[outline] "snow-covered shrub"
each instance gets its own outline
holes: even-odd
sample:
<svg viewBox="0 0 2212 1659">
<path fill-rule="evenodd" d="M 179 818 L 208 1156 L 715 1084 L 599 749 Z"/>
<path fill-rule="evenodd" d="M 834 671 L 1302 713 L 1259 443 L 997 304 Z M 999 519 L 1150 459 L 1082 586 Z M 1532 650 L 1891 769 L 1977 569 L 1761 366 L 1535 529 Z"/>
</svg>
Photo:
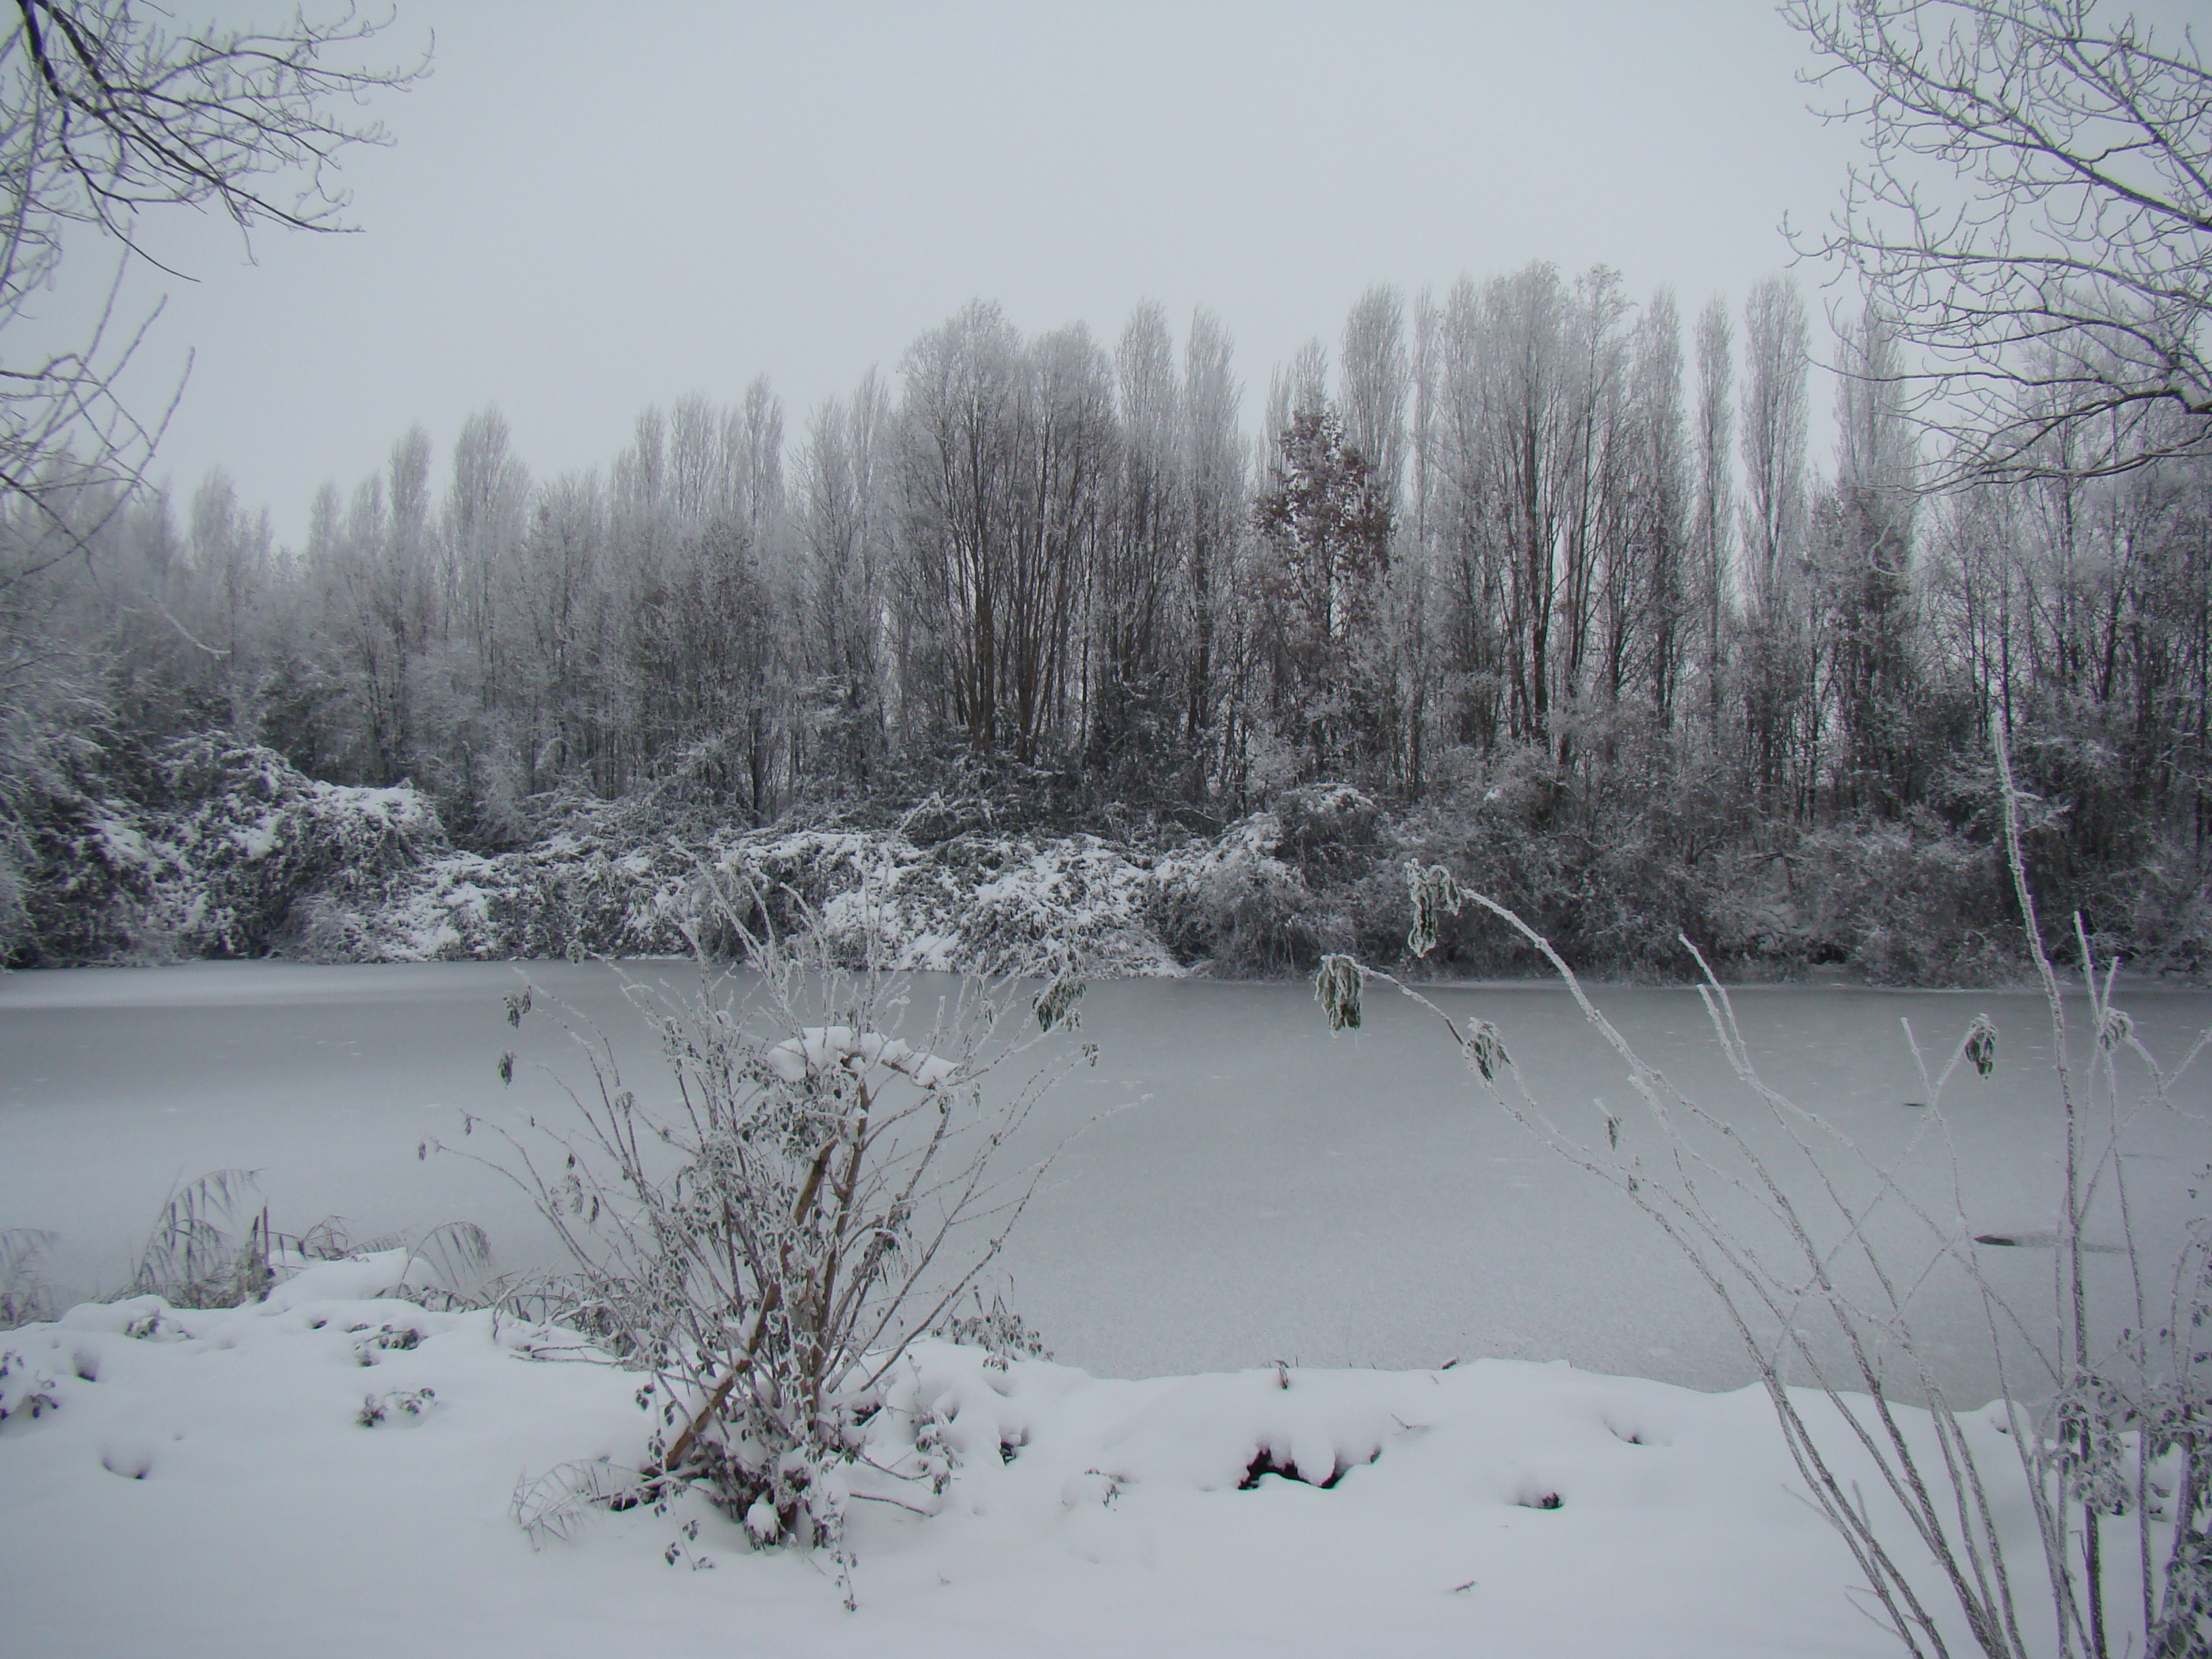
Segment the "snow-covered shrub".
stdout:
<svg viewBox="0 0 2212 1659">
<path fill-rule="evenodd" d="M 14 960 L 28 939 L 30 930 L 29 899 L 32 861 L 28 836 L 19 823 L 0 820 L 0 965 Z"/>
<path fill-rule="evenodd" d="M 37 1369 L 18 1350 L 0 1350 L 0 1425 L 15 1419 L 34 1419 L 58 1409 L 60 1401 L 55 1380 Z"/>
<path fill-rule="evenodd" d="M 50 800 L 33 837 L 40 868 L 27 900 L 29 957 L 43 964 L 261 955 L 280 946 L 318 940 L 330 954 L 343 954 L 347 936 L 330 921 L 334 912 L 378 908 L 393 878 L 446 847 L 444 832 L 423 799 L 408 786 L 370 790 L 307 779 L 272 750 L 208 734 L 175 740 L 153 756 L 137 799 L 81 794 Z"/>
<path fill-rule="evenodd" d="M 920 845 L 896 826 L 878 830 L 718 829 L 695 835 L 658 834 L 634 842 L 568 830 L 535 847 L 493 857 L 459 852 L 427 859 L 390 884 L 379 905 L 352 908 L 333 899 L 310 911 L 311 924 L 355 960 L 695 954 L 730 960 L 744 954 L 746 933 L 804 934 L 842 965 L 991 972 L 1049 951 L 1085 973 L 1158 973 L 1175 968 L 1150 926 L 1153 875 L 1149 860 L 1092 835 L 1048 838 L 968 831 Z"/>
<path fill-rule="evenodd" d="M 1349 872 L 1365 869 L 1377 847 L 1381 810 L 1373 798 L 1346 783 L 1310 785 L 1282 792 L 1273 805 L 1281 829 L 1281 852 L 1309 874 L 1322 871 Z"/>
<path fill-rule="evenodd" d="M 366 1395 L 356 1420 L 361 1427 L 376 1427 L 387 1422 L 410 1423 L 422 1421 L 436 1406 L 435 1389 L 426 1386 L 410 1389 L 398 1389 Z"/>
<path fill-rule="evenodd" d="M 2105 873 L 2081 897 L 2092 946 L 2106 957 L 2125 955 L 2135 970 L 2153 973 L 2171 970 L 2199 976 L 2212 964 L 2212 886 L 2204 880 L 2194 848 L 2177 837 L 2144 848 L 2142 855 Z"/>
<path fill-rule="evenodd" d="M 2008 914 L 2001 850 L 1922 822 L 1863 824 L 1809 833 L 1787 862 L 1802 949 L 1815 961 L 1842 962 L 1870 982 L 1890 984 L 1984 984 L 2012 978 L 2017 973 L 2016 928 Z"/>
<path fill-rule="evenodd" d="M 1957 825 L 1929 811 L 1895 822 L 1869 818 L 1810 832 L 1786 823 L 1747 826 L 1724 812 L 1708 780 L 1655 772 L 1646 789 L 1624 787 L 1592 798 L 1541 754 L 1521 750 L 1437 793 L 1390 826 L 1401 854 L 1453 869 L 1471 886 L 1497 897 L 1590 975 L 1680 977 L 1686 935 L 1723 972 L 1753 977 L 1790 977 L 1828 966 L 1869 982 L 1949 985 L 2014 980 L 2025 969 L 1992 811 L 1969 788 L 1954 792 Z M 1466 974 L 1523 972 L 1526 962 L 1506 939 L 1469 917 L 1442 923 L 1433 963 Z M 1362 943 L 1360 953 L 1377 961 L 1396 954 Z"/>
<path fill-rule="evenodd" d="M 1312 890 L 1299 868 L 1281 856 L 1281 821 L 1269 811 L 1240 820 L 1217 842 L 1163 862 L 1156 907 L 1159 931 L 1180 960 L 1211 962 L 1213 971 L 1228 975 L 1276 975 L 1297 969 L 1322 947 L 1350 943 L 1328 927 Z"/>
<path fill-rule="evenodd" d="M 1182 961 L 1207 960 L 1216 974 L 1231 976 L 1275 976 L 1308 968 L 1326 953 L 1367 948 L 1371 935 L 1402 932 L 1401 897 L 1393 878 L 1374 884 L 1382 841 L 1380 809 L 1372 799 L 1347 785 L 1311 785 L 1284 792 L 1273 807 L 1234 823 L 1215 841 L 1184 848 L 1158 860 L 1152 907 L 1153 923 L 1164 944 Z"/>
<path fill-rule="evenodd" d="M 745 944 L 757 981 L 736 1006 L 708 990 L 690 1000 L 654 999 L 650 1010 L 679 1103 L 665 1112 L 640 1103 L 603 1042 L 586 1036 L 590 1085 L 568 1091 L 584 1119 L 580 1132 L 507 1138 L 510 1173 L 534 1196 L 577 1264 L 562 1314 L 648 1379 L 638 1400 L 657 1414 L 631 1503 L 696 1482 L 761 1545 L 781 1540 L 829 1546 L 841 1559 L 849 1466 L 890 1368 L 969 1289 L 1018 1217 L 1044 1166 L 1002 1178 L 992 1160 L 1075 1053 L 1055 1032 L 1070 1024 L 1071 985 L 1057 979 L 1032 999 L 1011 979 L 973 980 L 908 1028 L 909 995 L 897 977 L 839 967 L 811 930 L 793 946 L 747 922 L 763 907 L 749 892 L 726 909 L 724 926 Z M 510 1006 L 511 1018 L 544 1015 L 543 1000 L 524 995 Z M 1034 1068 L 1018 1079 L 1001 1073 L 1024 1054 Z"/>
<path fill-rule="evenodd" d="M 374 899 L 391 878 L 444 846 L 444 830 L 423 799 L 409 786 L 374 788 L 334 785 L 305 778 L 271 750 L 193 738 L 172 745 L 161 762 L 174 805 L 161 836 L 181 887 L 174 901 L 179 931 L 204 956 L 263 955 L 280 936 L 301 896 L 331 889 Z"/>
<path fill-rule="evenodd" d="M 1084 973 L 1158 972 L 1162 955 L 1144 921 L 1152 887 L 1150 872 L 1126 852 L 1091 835 L 1036 844 L 1018 840 L 981 848 L 990 865 L 956 907 L 958 966 L 970 971 L 994 973 L 1055 958 Z"/>
<path fill-rule="evenodd" d="M 175 948 L 173 929 L 163 936 L 155 896 L 165 864 L 140 810 L 120 799 L 75 793 L 49 799 L 27 833 L 33 872 L 24 899 L 25 922 L 11 960 L 15 965 L 56 965 L 127 959 L 160 959 Z"/>
<path fill-rule="evenodd" d="M 1002 1293 L 994 1295 L 988 1307 L 983 1303 L 980 1286 L 971 1286 L 972 1310 L 957 1310 L 946 1313 L 928 1333 L 962 1346 L 982 1349 L 988 1356 L 987 1364 L 1002 1370 L 1015 1358 L 1024 1358 L 1051 1359 L 1052 1356 L 1039 1334 L 1027 1325 L 1018 1313 L 1006 1305 Z"/>
<path fill-rule="evenodd" d="M 1591 972 L 1632 977 L 1678 972 L 1677 932 L 1710 939 L 1706 915 L 1716 841 L 1698 822 L 1699 796 L 1693 781 L 1655 776 L 1646 789 L 1622 786 L 1595 797 L 1578 788 L 1547 750 L 1532 746 L 1508 751 L 1487 766 L 1468 771 L 1395 826 L 1400 854 L 1455 869 L 1470 884 L 1498 896 Z M 1461 973 L 1487 975 L 1525 971 L 1525 964 L 1494 933 L 1465 918 L 1440 918 L 1433 964 Z"/>
</svg>

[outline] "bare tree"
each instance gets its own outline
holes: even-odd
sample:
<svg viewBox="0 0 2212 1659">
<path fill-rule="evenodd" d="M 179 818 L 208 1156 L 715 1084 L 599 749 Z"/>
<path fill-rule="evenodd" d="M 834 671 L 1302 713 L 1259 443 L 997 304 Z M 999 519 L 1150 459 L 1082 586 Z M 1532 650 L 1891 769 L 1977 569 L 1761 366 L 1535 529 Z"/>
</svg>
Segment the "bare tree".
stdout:
<svg viewBox="0 0 2212 1659">
<path fill-rule="evenodd" d="M 1698 596 L 1700 601 L 1705 690 L 1711 738 L 1717 741 L 1721 727 L 1734 519 L 1729 454 L 1733 441 L 1731 325 L 1726 301 L 1717 295 L 1700 315 L 1696 337 L 1698 377 L 1696 447 L 1698 483 L 1694 514 Z"/>
<path fill-rule="evenodd" d="M 1839 343 L 1843 368 L 1838 401 L 1839 438 L 1833 568 L 1824 573 L 1835 638 L 1834 674 L 1842 749 L 1839 793 L 1852 804 L 1893 815 L 1909 800 L 1916 763 L 1910 718 L 1915 659 L 1912 574 L 1918 460 L 1913 433 L 1901 407 L 1895 339 L 1879 313 L 1869 310 Z"/>
<path fill-rule="evenodd" d="M 1327 350 L 1318 338 L 1310 338 L 1294 353 L 1288 365 L 1276 369 L 1271 376 L 1264 428 L 1258 449 L 1259 471 L 1262 475 L 1280 464 L 1279 435 L 1301 415 L 1317 416 L 1331 407 L 1328 394 L 1328 369 Z"/>
<path fill-rule="evenodd" d="M 1632 549 L 1638 568 L 1613 583 L 1613 591 L 1625 600 L 1632 624 L 1649 629 L 1644 663 L 1652 706 L 1662 728 L 1672 726 L 1689 632 L 1694 627 L 1694 572 L 1688 567 L 1690 486 L 1685 442 L 1680 324 L 1672 290 L 1662 288 L 1656 293 L 1632 333 L 1634 448 L 1630 494 Z"/>
<path fill-rule="evenodd" d="M 1025 342 L 997 307 L 976 302 L 914 345 L 905 357 L 901 473 L 903 605 L 910 641 L 901 678 L 936 703 L 939 719 L 963 731 L 977 756 L 1008 751 L 1027 763 L 1082 724 L 1079 680 L 1085 652 L 1077 634 L 1097 560 L 1118 460 L 1113 372 L 1109 358 L 1079 324 Z"/>
<path fill-rule="evenodd" d="M 1222 689 L 1218 633 L 1231 599 L 1231 576 L 1242 532 L 1245 480 L 1238 418 L 1243 392 L 1232 371 L 1233 343 L 1215 315 L 1202 309 L 1194 313 L 1185 344 L 1184 392 L 1180 404 L 1184 424 L 1185 465 L 1189 490 L 1190 542 L 1188 583 L 1188 662 L 1185 737 L 1190 757 L 1190 790 L 1202 797 L 1206 782 L 1206 740 L 1213 729 Z"/>
<path fill-rule="evenodd" d="M 1107 532 L 1102 540 L 1093 598 L 1095 662 L 1090 737 L 1095 762 L 1126 769 L 1159 748 L 1172 736 L 1173 702 L 1167 635 L 1187 546 L 1187 489 L 1182 469 L 1180 392 L 1166 317 L 1157 302 L 1146 302 L 1132 314 L 1115 355 L 1115 378 L 1121 441 Z"/>
<path fill-rule="evenodd" d="M 866 783 L 872 763 L 887 744 L 885 609 L 890 524 L 889 470 L 890 407 L 887 394 L 872 368 L 847 404 L 833 398 L 816 410 L 799 457 L 798 486 L 799 528 L 808 589 L 802 611 L 802 639 L 818 713 L 813 733 L 818 757 L 834 774 Z"/>
<path fill-rule="evenodd" d="M 1825 118 L 1863 126 L 1864 151 L 1828 232 L 1799 239 L 1800 252 L 1840 258 L 1853 269 L 1917 362 L 1918 415 L 1956 445 L 1957 465 L 1985 476 L 2091 475 L 2128 470 L 2164 455 L 2212 453 L 2212 81 L 2189 33 L 2163 44 L 2130 15 L 2108 24 L 2094 15 L 2094 0 L 1790 0 L 1783 11 L 1826 63 L 1807 78 L 1829 96 Z"/>
<path fill-rule="evenodd" d="M 1764 614 L 1784 604 L 1807 512 L 1809 333 L 1802 295 L 1794 280 L 1777 276 L 1755 286 L 1746 307 L 1747 381 L 1742 393 L 1741 446 L 1748 499 L 1743 506 L 1747 595 L 1753 611 Z"/>
<path fill-rule="evenodd" d="M 128 328 L 116 318 L 122 267 L 133 254 L 167 270 L 147 249 L 139 217 L 150 206 L 219 207 L 245 234 L 263 224 L 317 231 L 342 230 L 348 198 L 331 177 L 334 161 L 349 146 L 386 142 L 383 128 L 358 112 L 362 94 L 409 85 L 423 70 L 362 69 L 347 62 L 385 26 L 349 13 L 328 22 L 297 16 L 282 28 L 169 33 L 123 0 L 15 0 L 16 29 L 0 44 L 0 332 L 23 321 L 33 295 L 54 282 L 66 243 L 87 227 L 122 251 L 122 260 L 88 338 L 73 349 L 27 358 L 0 353 L 0 489 L 30 501 L 58 534 L 15 552 L 0 566 L 0 581 L 19 582 L 87 545 L 87 526 L 64 505 L 95 493 L 112 509 L 148 461 L 167 416 L 134 413 L 116 394 L 116 383 L 153 319 Z"/>
<path fill-rule="evenodd" d="M 1808 480 L 1808 325 L 1801 293 L 1794 279 L 1777 276 L 1757 284 L 1747 301 L 1741 440 L 1747 495 L 1741 507 L 1747 649 L 1745 672 L 1751 760 L 1761 802 L 1771 811 L 1806 810 L 1816 757 L 1806 726 L 1817 709 L 1810 693 L 1817 678 L 1805 623 L 1805 556 L 1811 512 Z"/>
<path fill-rule="evenodd" d="M 1347 440 L 1367 459 L 1375 482 L 1395 514 L 1398 507 L 1403 471 L 1406 409 L 1411 389 L 1409 361 L 1406 350 L 1402 301 L 1395 288 L 1379 283 L 1365 292 L 1350 312 L 1344 329 L 1339 365 L 1340 409 Z"/>
</svg>

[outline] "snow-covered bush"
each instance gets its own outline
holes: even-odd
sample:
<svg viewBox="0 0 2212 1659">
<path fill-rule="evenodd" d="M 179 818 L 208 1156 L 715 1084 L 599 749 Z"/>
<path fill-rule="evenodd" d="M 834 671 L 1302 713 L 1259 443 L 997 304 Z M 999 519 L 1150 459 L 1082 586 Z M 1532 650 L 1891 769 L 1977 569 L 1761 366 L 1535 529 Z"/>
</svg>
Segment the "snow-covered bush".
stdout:
<svg viewBox="0 0 2212 1659">
<path fill-rule="evenodd" d="M 422 797 L 407 786 L 374 789 L 328 784 L 304 777 L 272 750 L 204 735 L 177 740 L 158 751 L 137 799 L 80 793 L 49 799 L 33 835 L 40 871 L 29 890 L 27 939 L 20 953 L 41 964 L 197 957 L 252 957 L 313 939 L 319 922 L 338 901 L 359 910 L 378 907 L 393 878 L 446 847 L 444 831 Z"/>
<path fill-rule="evenodd" d="M 1161 859 L 1156 868 L 1153 922 L 1164 944 L 1182 961 L 1208 960 L 1214 973 L 1231 976 L 1276 976 L 1310 968 L 1327 952 L 1371 950 L 1405 927 L 1403 890 L 1380 854 L 1389 847 L 1376 802 L 1350 786 L 1327 783 L 1285 791 L 1273 807 L 1237 821 L 1211 843 L 1198 843 Z"/>
<path fill-rule="evenodd" d="M 167 954 L 174 940 L 157 937 L 153 893 L 161 865 L 157 851 L 142 828 L 142 815 L 125 801 L 72 794 L 49 799 L 27 833 L 33 872 L 24 899 L 25 921 L 10 961 L 13 965 L 58 965 Z"/>
<path fill-rule="evenodd" d="M 444 848 L 444 830 L 423 799 L 408 785 L 375 788 L 335 785 L 305 778 L 272 750 L 201 737 L 179 740 L 165 750 L 161 761 L 168 815 L 160 826 L 160 842 L 177 891 L 164 895 L 180 936 L 191 939 L 202 956 L 252 956 L 264 953 L 289 921 L 294 905 L 303 894 L 333 886 L 374 896 L 392 877 Z"/>
<path fill-rule="evenodd" d="M 761 894 L 750 927 L 818 928 L 834 956 L 906 968 L 986 972 L 1048 944 L 1090 975 L 1173 973 L 1201 962 L 1219 975 L 1272 977 L 1306 970 L 1332 951 L 1398 963 L 1408 915 L 1396 869 L 1404 857 L 1444 865 L 1511 907 L 1590 973 L 1632 978 L 1680 976 L 1680 933 L 1729 975 L 1791 977 L 1823 966 L 1880 983 L 1966 984 L 2023 975 L 1990 782 L 1979 774 L 1948 776 L 1905 819 L 1855 821 L 1817 830 L 1731 819 L 1715 780 L 1655 769 L 1644 783 L 1598 793 L 1540 746 L 1448 769 L 1422 801 L 1393 807 L 1342 783 L 1285 788 L 1261 811 L 1195 836 L 1156 821 L 1121 823 L 1109 807 L 1082 830 L 1052 789 L 996 797 L 928 798 L 898 815 L 750 828 L 700 800 L 574 801 L 544 840 L 492 854 L 454 848 L 421 791 L 337 786 L 304 777 L 271 750 L 208 734 L 179 740 L 112 772 L 47 781 L 32 811 L 1 817 L 0 940 L 18 966 L 277 954 L 316 960 L 405 961 L 738 952 L 719 908 L 733 885 Z M 2143 841 L 2137 858 L 2084 874 L 2038 877 L 2039 889 L 2084 910 L 2092 945 L 2154 968 L 2194 972 L 2212 958 L 2212 908 L 2188 849 Z M 1456 975 L 1510 974 L 1525 967 L 1492 930 L 1447 917 L 1428 963 Z M 2054 805 L 2026 829 L 2029 847 L 2063 847 L 2069 824 Z"/>
<path fill-rule="evenodd" d="M 507 1137 L 507 1170 L 536 1200 L 577 1264 L 556 1297 L 560 1313 L 647 1380 L 638 1397 L 657 1417 L 635 1487 L 584 1494 L 629 1504 L 698 1483 L 762 1545 L 784 1539 L 830 1547 L 842 1564 L 848 1468 L 891 1368 L 970 1288 L 1024 1208 L 1044 1164 L 1003 1176 L 993 1160 L 1077 1051 L 1063 1038 L 1077 986 L 1060 977 L 1030 997 L 1012 979 L 973 980 L 930 1012 L 917 1012 L 897 977 L 838 966 L 817 927 L 793 945 L 751 924 L 766 908 L 757 888 L 734 887 L 721 923 L 747 950 L 751 994 L 732 1006 L 728 980 L 689 1000 L 653 999 L 650 1011 L 678 1103 L 665 1112 L 641 1103 L 604 1042 L 583 1033 L 592 1078 L 582 1090 L 562 1083 L 583 1117 L 580 1131 Z M 527 993 L 509 1003 L 512 1019 L 543 1015 L 544 1004 Z"/>
<path fill-rule="evenodd" d="M 18 1418 L 34 1420 L 59 1408 L 59 1399 L 56 1380 L 34 1368 L 19 1351 L 0 1349 L 0 1425 Z"/>
<path fill-rule="evenodd" d="M 1790 950 L 1809 961 L 1841 963 L 1869 983 L 1978 986 L 2012 978 L 2019 972 L 2018 929 L 2008 911 L 2002 849 L 1921 821 L 1891 823 L 1871 823 L 1808 833 L 1779 865 L 1788 888 L 1778 908 L 1789 919 Z"/>
<path fill-rule="evenodd" d="M 961 971 L 994 972 L 1050 950 L 1083 973 L 1171 973 L 1175 966 L 1150 926 L 1154 878 L 1149 859 L 1092 835 L 1044 838 L 969 830 L 922 846 L 896 826 L 872 830 L 712 830 L 698 835 L 653 834 L 635 842 L 587 828 L 563 832 L 535 847 L 493 857 L 459 852 L 428 859 L 387 887 L 377 905 L 353 908 L 335 899 L 324 908 L 322 926 L 348 957 L 373 960 L 693 954 L 733 959 L 747 949 L 740 930 L 805 934 L 842 964 Z"/>
</svg>

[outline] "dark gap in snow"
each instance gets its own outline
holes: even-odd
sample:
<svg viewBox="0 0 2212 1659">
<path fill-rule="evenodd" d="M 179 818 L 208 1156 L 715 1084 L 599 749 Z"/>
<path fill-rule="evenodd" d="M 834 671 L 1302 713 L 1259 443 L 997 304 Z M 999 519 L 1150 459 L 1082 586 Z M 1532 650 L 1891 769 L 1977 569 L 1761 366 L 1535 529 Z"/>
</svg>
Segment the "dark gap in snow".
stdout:
<svg viewBox="0 0 2212 1659">
<path fill-rule="evenodd" d="M 1545 1510 L 1553 1510 L 1563 1507 L 1563 1498 L 1557 1492 L 1545 1492 L 1516 1499 L 1517 1506 Z"/>
<path fill-rule="evenodd" d="M 381 1352 L 410 1351 L 417 1347 L 422 1340 L 423 1333 L 410 1327 L 395 1327 L 388 1324 L 356 1344 L 356 1360 L 362 1366 L 370 1366 L 378 1363 L 378 1357 Z M 356 1330 L 364 1330 L 367 1327 L 357 1327 Z"/>
<path fill-rule="evenodd" d="M 1237 1491 L 1254 1491 L 1265 1476 L 1271 1474 L 1328 1491 L 1335 1487 L 1351 1468 L 1376 1461 L 1382 1454 L 1378 1447 L 1364 1459 L 1349 1462 L 1340 1451 L 1329 1478 L 1318 1483 L 1310 1482 L 1298 1469 L 1294 1459 L 1278 1459 L 1273 1449 L 1263 1444 L 1252 1458 L 1237 1487 Z"/>
</svg>

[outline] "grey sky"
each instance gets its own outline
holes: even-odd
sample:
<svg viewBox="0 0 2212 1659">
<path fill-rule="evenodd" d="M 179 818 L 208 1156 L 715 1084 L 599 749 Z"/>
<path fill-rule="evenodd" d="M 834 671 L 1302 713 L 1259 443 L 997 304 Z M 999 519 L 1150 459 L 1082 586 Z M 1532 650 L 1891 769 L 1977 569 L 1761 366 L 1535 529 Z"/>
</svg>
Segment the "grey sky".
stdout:
<svg viewBox="0 0 2212 1659">
<path fill-rule="evenodd" d="M 782 393 L 794 440 L 810 408 L 876 364 L 892 374 L 908 343 L 974 296 L 998 299 L 1025 331 L 1080 319 L 1110 343 L 1136 302 L 1160 300 L 1179 334 L 1194 304 L 1216 310 L 1235 337 L 1249 425 L 1258 418 L 1270 369 L 1312 335 L 1333 345 L 1351 301 L 1376 280 L 1413 289 L 1548 259 L 1571 271 L 1603 260 L 1639 295 L 1670 283 L 1686 317 L 1788 264 L 1779 222 L 1819 222 L 1834 201 L 1851 142 L 1806 113 L 1801 43 L 1763 3 L 975 6 L 638 6 L 403 3 L 388 52 L 404 57 L 436 30 L 433 77 L 378 106 L 397 143 L 348 162 L 358 236 L 260 235 L 252 265 L 222 223 L 174 219 L 148 226 L 150 246 L 200 280 L 143 288 L 171 297 L 142 360 L 138 401 L 155 402 L 193 349 L 191 380 L 155 468 L 185 495 L 216 464 L 296 543 L 320 481 L 350 488 L 417 419 L 443 451 L 470 410 L 496 403 L 535 472 L 605 464 L 642 406 L 695 391 L 733 402 L 757 373 Z M 58 318 L 100 284 L 94 261 L 69 267 Z"/>
</svg>

